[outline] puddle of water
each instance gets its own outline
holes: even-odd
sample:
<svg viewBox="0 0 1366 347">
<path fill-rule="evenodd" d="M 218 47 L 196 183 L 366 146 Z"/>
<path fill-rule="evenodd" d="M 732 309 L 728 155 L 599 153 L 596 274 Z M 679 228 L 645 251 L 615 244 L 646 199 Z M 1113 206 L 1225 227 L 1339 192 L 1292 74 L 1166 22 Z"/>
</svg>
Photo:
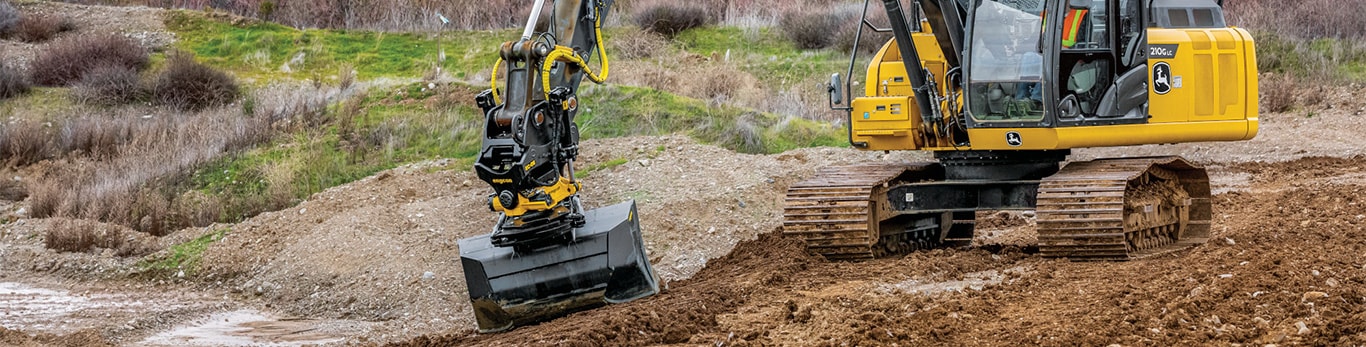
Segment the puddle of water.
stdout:
<svg viewBox="0 0 1366 347">
<path fill-rule="evenodd" d="M 999 284 L 1004 282 L 1010 274 L 1023 274 L 1028 270 L 1021 267 L 1013 267 L 1002 270 L 989 270 L 965 274 L 961 280 L 937 281 L 924 281 L 916 279 L 910 279 L 896 284 L 882 284 L 878 286 L 878 290 L 884 293 L 898 292 L 914 294 L 929 294 L 945 292 L 962 292 L 966 290 L 980 290 L 989 285 Z"/>
<path fill-rule="evenodd" d="M 347 321 L 327 321 L 277 318 L 256 310 L 240 310 L 218 313 L 184 326 L 149 337 L 138 344 L 148 346 L 291 346 L 314 345 L 338 342 L 342 342 L 344 337 L 366 329 L 367 323 Z"/>
<path fill-rule="evenodd" d="M 30 331 L 46 331 L 59 333 L 84 327 L 83 319 L 101 316 L 100 312 L 121 311 L 146 306 L 145 302 L 134 300 L 125 296 L 104 294 L 78 295 L 65 291 L 31 287 L 20 283 L 0 282 L 0 326 L 12 329 Z"/>
</svg>

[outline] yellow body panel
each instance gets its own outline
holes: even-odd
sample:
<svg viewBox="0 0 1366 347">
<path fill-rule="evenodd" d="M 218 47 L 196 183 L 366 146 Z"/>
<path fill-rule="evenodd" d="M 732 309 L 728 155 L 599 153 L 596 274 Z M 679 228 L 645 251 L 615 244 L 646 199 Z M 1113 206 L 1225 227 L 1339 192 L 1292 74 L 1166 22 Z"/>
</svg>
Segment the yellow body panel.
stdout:
<svg viewBox="0 0 1366 347">
<path fill-rule="evenodd" d="M 1210 141 L 1234 141 L 1252 139 L 1258 132 L 1257 87 L 1258 83 L 1254 43 L 1247 31 L 1237 28 L 1200 29 L 1153 29 L 1148 30 L 1149 44 L 1177 45 L 1176 54 L 1172 58 L 1149 59 L 1149 118 L 1146 124 L 1003 128 L 973 128 L 966 130 L 971 146 L 955 146 L 938 134 L 927 134 L 894 40 L 885 45 L 874 57 L 868 69 L 864 96 L 851 101 L 851 141 L 866 144 L 865 150 L 1043 150 Z M 926 31 L 912 34 L 918 51 L 941 95 L 945 94 L 944 71 L 946 63 L 934 37 Z M 1152 68 L 1160 62 L 1170 66 L 1170 91 L 1164 94 L 1155 93 Z M 1007 133 L 1018 133 L 1022 141 L 1017 147 L 1006 143 Z"/>
<path fill-rule="evenodd" d="M 1184 122 L 1196 122 L 1218 120 L 1257 119 L 1257 79 L 1254 46 L 1252 38 L 1245 30 L 1236 28 L 1217 29 L 1148 29 L 1149 45 L 1170 44 L 1178 46 L 1174 58 L 1149 58 L 1149 86 L 1154 84 L 1152 66 L 1166 63 L 1171 69 L 1171 91 L 1165 94 L 1157 94 L 1153 88 L 1149 88 L 1151 123 Z"/>
<path fill-rule="evenodd" d="M 579 183 L 571 181 L 565 177 L 560 177 L 556 184 L 541 188 L 539 188 L 551 198 L 550 202 L 529 199 L 521 194 L 517 194 L 518 204 L 513 209 L 506 209 L 502 205 L 499 197 L 494 196 L 491 206 L 496 211 L 501 212 L 510 217 L 521 216 L 530 212 L 548 210 L 557 205 L 565 199 L 577 193 L 581 188 Z M 528 165 L 528 167 L 532 166 L 534 162 Z"/>
<path fill-rule="evenodd" d="M 1075 127 L 1041 128 L 978 128 L 967 130 L 972 141 L 972 149 L 985 150 L 1041 150 L 1134 145 L 1212 141 L 1233 141 L 1250 139 L 1257 133 L 1257 119 L 1247 121 L 1241 120 L 1207 121 L 1203 122 L 1134 124 Z M 1011 146 L 1005 142 L 1009 132 L 1019 133 L 1021 141 L 1021 146 Z M 955 148 L 924 148 L 928 150 L 955 150 Z"/>
</svg>

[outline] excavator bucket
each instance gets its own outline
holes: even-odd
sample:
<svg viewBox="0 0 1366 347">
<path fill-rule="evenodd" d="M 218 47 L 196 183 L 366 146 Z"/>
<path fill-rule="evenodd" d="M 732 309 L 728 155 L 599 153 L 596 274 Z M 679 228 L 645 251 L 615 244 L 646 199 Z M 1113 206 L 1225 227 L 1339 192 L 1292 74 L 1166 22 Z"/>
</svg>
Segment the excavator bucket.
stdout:
<svg viewBox="0 0 1366 347">
<path fill-rule="evenodd" d="M 518 252 L 512 247 L 496 247 L 491 244 L 490 234 L 459 240 L 462 264 L 479 331 L 485 333 L 504 331 L 513 327 L 546 320 L 609 303 L 620 303 L 656 294 L 659 290 L 658 278 L 646 258 L 634 200 L 585 212 L 586 225 L 574 230 L 574 242 Z"/>
</svg>

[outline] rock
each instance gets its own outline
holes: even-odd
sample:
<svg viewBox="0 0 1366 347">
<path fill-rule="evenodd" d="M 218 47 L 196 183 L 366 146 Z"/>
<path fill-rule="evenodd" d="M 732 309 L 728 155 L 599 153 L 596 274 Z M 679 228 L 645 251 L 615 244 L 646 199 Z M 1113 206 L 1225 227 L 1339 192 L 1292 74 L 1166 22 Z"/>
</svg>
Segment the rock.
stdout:
<svg viewBox="0 0 1366 347">
<path fill-rule="evenodd" d="M 1296 328 L 1298 329 L 1297 331 L 1297 335 L 1304 335 L 1310 333 L 1310 329 L 1308 328 L 1307 327 L 1305 323 L 1301 321 L 1295 323 Z"/>
<path fill-rule="evenodd" d="M 435 274 L 433 272 L 429 271 L 423 273 L 421 278 L 425 280 L 429 280 L 434 278 L 435 276 Z"/>
<path fill-rule="evenodd" d="M 1227 237 L 1224 238 L 1226 244 L 1231 245 L 1236 245 L 1236 241 L 1231 238 Z"/>
<path fill-rule="evenodd" d="M 1312 270 L 1311 273 L 1313 276 L 1317 277 L 1321 275 L 1320 271 L 1316 270 Z"/>
<path fill-rule="evenodd" d="M 1328 297 L 1329 295 L 1327 293 L 1318 291 L 1310 291 L 1302 294 L 1302 301 L 1309 301 Z"/>
<path fill-rule="evenodd" d="M 1336 287 L 1338 286 L 1338 282 L 1336 279 L 1330 278 L 1325 281 L 1326 285 L 1330 287 Z"/>
<path fill-rule="evenodd" d="M 22 217 L 27 217 L 27 212 L 28 212 L 26 208 L 21 207 L 15 212 L 13 213 L 17 216 Z"/>
<path fill-rule="evenodd" d="M 307 209 L 305 208 L 301 208 L 298 213 L 300 214 L 304 214 L 305 213 Z"/>
<path fill-rule="evenodd" d="M 642 159 L 638 162 L 640 166 L 645 167 L 649 167 L 650 163 L 648 159 Z"/>
<path fill-rule="evenodd" d="M 1253 317 L 1252 322 L 1258 326 L 1265 326 L 1270 323 L 1269 321 L 1261 317 Z"/>
</svg>

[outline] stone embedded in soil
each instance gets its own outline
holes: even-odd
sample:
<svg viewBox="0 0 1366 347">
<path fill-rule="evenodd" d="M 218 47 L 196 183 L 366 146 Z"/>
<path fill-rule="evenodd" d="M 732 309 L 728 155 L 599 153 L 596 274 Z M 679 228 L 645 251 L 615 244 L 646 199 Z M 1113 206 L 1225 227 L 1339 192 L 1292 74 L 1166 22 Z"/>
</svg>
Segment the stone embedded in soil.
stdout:
<svg viewBox="0 0 1366 347">
<path fill-rule="evenodd" d="M 1302 295 L 1302 301 L 1310 301 L 1318 299 L 1327 297 L 1329 296 L 1327 293 L 1318 291 L 1309 291 Z"/>
</svg>

